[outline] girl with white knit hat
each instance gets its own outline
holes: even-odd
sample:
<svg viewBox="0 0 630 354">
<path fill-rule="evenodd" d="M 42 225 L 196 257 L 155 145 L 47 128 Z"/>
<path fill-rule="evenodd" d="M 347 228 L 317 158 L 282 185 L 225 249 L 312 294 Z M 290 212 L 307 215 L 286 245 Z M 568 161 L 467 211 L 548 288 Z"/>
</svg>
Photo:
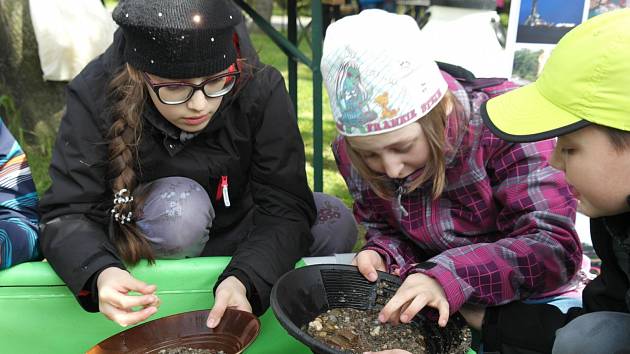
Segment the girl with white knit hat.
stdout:
<svg viewBox="0 0 630 354">
<path fill-rule="evenodd" d="M 404 280 L 396 294 L 384 307 L 378 317 L 383 322 L 408 322 L 424 307 L 437 309 L 439 325 L 445 326 L 449 316 L 466 304 L 491 306 L 525 298 L 543 298 L 575 289 L 574 276 L 581 265 L 582 251 L 574 226 L 576 203 L 562 175 L 550 167 L 547 161 L 554 145 L 552 140 L 530 143 L 511 143 L 501 140 L 483 125 L 478 107 L 491 96 L 515 87 L 508 80 L 485 90 L 473 90 L 468 93 L 456 78 L 440 70 L 425 46 L 420 31 L 411 17 L 376 10 L 369 10 L 337 21 L 327 29 L 321 66 L 339 136 L 332 144 L 339 171 L 344 177 L 354 201 L 355 219 L 366 227 L 366 243 L 354 260 L 360 272 L 370 281 L 376 281 L 378 270 L 397 274 Z"/>
</svg>

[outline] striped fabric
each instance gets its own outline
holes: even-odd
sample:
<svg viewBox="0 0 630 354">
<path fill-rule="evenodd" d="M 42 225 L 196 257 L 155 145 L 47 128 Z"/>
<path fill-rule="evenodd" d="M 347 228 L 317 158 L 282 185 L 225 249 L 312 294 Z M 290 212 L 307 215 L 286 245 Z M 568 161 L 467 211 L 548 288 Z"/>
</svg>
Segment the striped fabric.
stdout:
<svg viewBox="0 0 630 354">
<path fill-rule="evenodd" d="M 401 201 L 380 199 L 351 165 L 343 138 L 333 142 L 333 151 L 340 171 L 354 200 L 354 211 L 356 219 L 365 226 L 367 243 L 364 248 L 375 250 L 383 256 L 390 272 L 399 269 L 402 278 L 412 273 L 422 272 L 436 279 L 443 287 L 452 312 L 457 311 L 466 302 L 484 305 L 497 305 L 521 298 L 549 295 L 568 290 L 558 288 L 563 286 L 576 287 L 571 282 L 581 263 L 581 249 L 574 226 L 576 204 L 562 175 L 548 165 L 547 160 L 554 147 L 553 141 L 522 144 L 507 143 L 495 136 L 483 124 L 478 111 L 480 104 L 488 98 L 482 93 L 474 92 L 470 101 L 465 91 L 452 77 L 444 74 L 450 89 L 466 109 L 455 110 L 449 118 L 448 138 L 453 149 L 447 153 L 446 188 L 442 195 L 433 201 L 430 195 L 431 185 L 426 185 L 401 197 Z M 455 116 L 463 117 L 459 121 L 467 121 L 466 131 L 458 136 Z M 401 212 L 402 206 L 408 213 Z"/>
<path fill-rule="evenodd" d="M 38 197 L 26 157 L 20 146 L 3 123 L 0 120 L 0 270 L 20 263 L 40 258 L 38 243 L 38 231 L 39 215 L 37 211 L 38 203 Z"/>
</svg>

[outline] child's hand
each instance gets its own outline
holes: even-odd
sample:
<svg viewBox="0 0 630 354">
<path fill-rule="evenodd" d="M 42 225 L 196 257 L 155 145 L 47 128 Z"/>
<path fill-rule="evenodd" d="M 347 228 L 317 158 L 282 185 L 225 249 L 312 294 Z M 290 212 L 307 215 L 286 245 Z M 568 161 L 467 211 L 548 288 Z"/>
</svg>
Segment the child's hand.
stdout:
<svg viewBox="0 0 630 354">
<path fill-rule="evenodd" d="M 214 306 L 210 312 L 207 322 L 207 326 L 210 328 L 215 328 L 219 323 L 227 307 L 249 312 L 252 312 L 252 308 L 247 299 L 245 286 L 234 276 L 229 276 L 220 283 L 216 290 Z"/>
<path fill-rule="evenodd" d="M 416 314 L 426 306 L 432 307 L 438 310 L 439 314 L 438 324 L 442 327 L 446 326 L 449 316 L 449 305 L 442 287 L 436 280 L 422 273 L 415 273 L 408 276 L 392 298 L 388 302 L 381 311 L 378 318 L 382 322 L 390 322 L 397 324 L 398 322 L 409 323 Z"/>
<path fill-rule="evenodd" d="M 105 315 L 106 317 L 122 326 L 134 325 L 145 320 L 152 315 L 157 312 L 160 302 L 159 298 L 155 295 L 156 285 L 149 285 L 132 277 L 129 272 L 116 267 L 110 267 L 102 271 L 97 278 L 97 283 L 99 302 L 99 311 Z M 142 294 L 137 296 L 127 294 L 132 291 Z M 139 310 L 133 310 L 137 307 L 143 307 Z"/>
<path fill-rule="evenodd" d="M 378 277 L 376 271 L 385 271 L 385 264 L 381 256 L 376 251 L 372 250 L 363 250 L 357 254 L 357 256 L 353 259 L 352 264 L 357 266 L 361 274 L 368 280 L 372 282 L 376 281 Z"/>
</svg>

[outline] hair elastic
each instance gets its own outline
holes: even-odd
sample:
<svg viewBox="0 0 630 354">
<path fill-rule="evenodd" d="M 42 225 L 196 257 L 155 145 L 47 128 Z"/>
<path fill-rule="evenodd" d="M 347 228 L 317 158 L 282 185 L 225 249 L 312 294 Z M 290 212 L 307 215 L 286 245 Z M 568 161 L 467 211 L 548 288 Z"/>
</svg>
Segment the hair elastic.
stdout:
<svg viewBox="0 0 630 354">
<path fill-rule="evenodd" d="M 127 204 L 132 202 L 134 200 L 133 196 L 129 196 L 129 191 L 124 188 L 114 194 L 114 198 L 113 201 L 114 205 L 111 210 L 111 214 L 113 214 L 114 220 L 118 222 L 122 225 L 126 223 L 130 223 L 132 220 L 133 214 L 130 210 L 126 215 L 119 211 L 119 208 Z"/>
</svg>

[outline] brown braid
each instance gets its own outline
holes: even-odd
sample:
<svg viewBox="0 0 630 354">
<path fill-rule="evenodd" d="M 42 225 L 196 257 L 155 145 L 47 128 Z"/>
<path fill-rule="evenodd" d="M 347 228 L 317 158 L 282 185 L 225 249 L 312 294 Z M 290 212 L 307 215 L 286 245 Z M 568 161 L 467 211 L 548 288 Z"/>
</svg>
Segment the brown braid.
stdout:
<svg viewBox="0 0 630 354">
<path fill-rule="evenodd" d="M 138 155 L 137 149 L 141 134 L 142 126 L 142 114 L 147 94 L 146 88 L 141 73 L 127 64 L 110 82 L 110 93 L 113 104 L 112 113 L 114 119 L 109 134 L 109 167 L 113 194 L 125 188 L 134 196 L 134 200 L 128 203 L 117 205 L 117 212 L 126 215 L 131 211 L 137 217 L 136 206 L 142 205 L 142 201 L 134 193 L 138 183 L 135 167 Z M 133 221 L 122 224 L 114 220 L 113 241 L 123 261 L 132 265 L 146 258 L 150 263 L 154 263 L 154 257 L 152 249 L 147 239 L 140 229 Z"/>
</svg>

